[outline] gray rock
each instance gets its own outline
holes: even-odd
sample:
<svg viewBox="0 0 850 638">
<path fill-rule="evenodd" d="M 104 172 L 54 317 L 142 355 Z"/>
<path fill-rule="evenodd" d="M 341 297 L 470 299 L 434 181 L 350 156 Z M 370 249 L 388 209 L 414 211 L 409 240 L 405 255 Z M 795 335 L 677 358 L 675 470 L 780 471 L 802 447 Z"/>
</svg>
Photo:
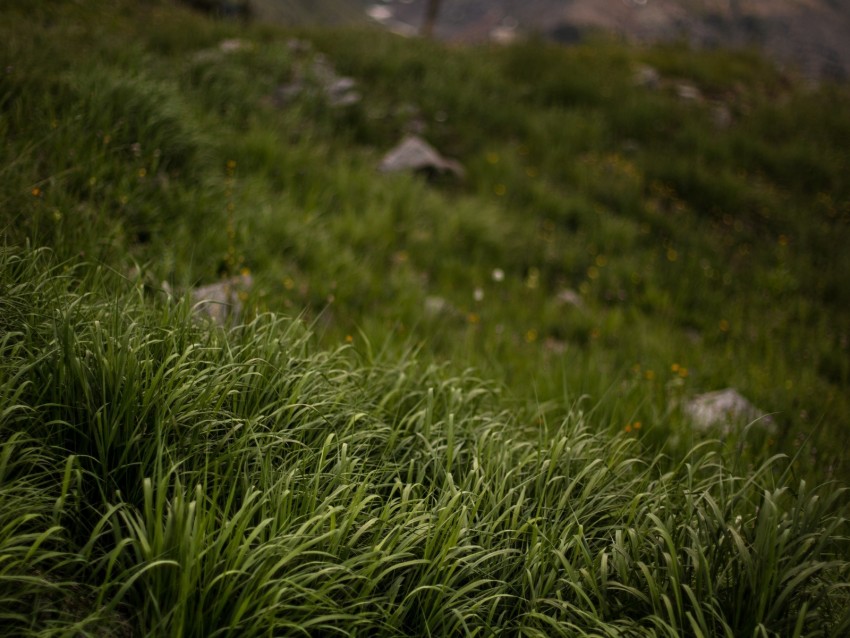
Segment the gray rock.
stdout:
<svg viewBox="0 0 850 638">
<path fill-rule="evenodd" d="M 740 430 L 751 424 L 770 433 L 775 433 L 776 425 L 772 418 L 752 404 L 736 390 L 732 388 L 698 395 L 685 405 L 685 413 L 692 419 L 695 429 L 706 431 L 718 428 L 722 434 L 727 435 Z"/>
<path fill-rule="evenodd" d="M 564 289 L 557 294 L 556 298 L 559 303 L 569 305 L 581 309 L 585 309 L 585 304 L 579 293 L 571 289 Z"/>
<path fill-rule="evenodd" d="M 733 117 L 731 111 L 728 106 L 722 103 L 717 103 L 712 109 L 712 118 L 714 125 L 717 130 L 726 130 L 733 124 Z"/>
<path fill-rule="evenodd" d="M 343 107 L 355 104 L 361 101 L 362 97 L 360 93 L 356 91 L 356 81 L 352 78 L 337 75 L 333 67 L 322 54 L 316 54 L 309 63 L 295 63 L 292 81 L 287 84 L 281 85 L 276 89 L 273 99 L 278 106 L 284 106 L 302 95 L 320 96 L 330 105 L 334 107 Z"/>
<path fill-rule="evenodd" d="M 634 83 L 638 86 L 651 89 L 656 89 L 660 86 L 661 78 L 660 73 L 654 68 L 647 65 L 643 65 L 638 68 L 634 76 Z"/>
<path fill-rule="evenodd" d="M 702 100 L 702 95 L 699 89 L 695 85 L 688 83 L 681 83 L 676 86 L 676 91 L 679 98 L 684 101 L 696 102 Z"/>
<path fill-rule="evenodd" d="M 193 305 L 193 312 L 198 315 L 207 317 L 220 325 L 224 325 L 228 320 L 237 321 L 241 316 L 243 309 L 243 298 L 251 288 L 253 283 L 251 275 L 241 275 L 223 281 L 193 289 L 190 293 Z"/>
<path fill-rule="evenodd" d="M 380 172 L 422 172 L 432 174 L 442 174 L 449 173 L 461 178 L 466 174 L 463 167 L 459 162 L 444 157 L 420 137 L 413 135 L 408 135 L 395 147 L 385 155 L 380 164 L 379 168 Z"/>
</svg>

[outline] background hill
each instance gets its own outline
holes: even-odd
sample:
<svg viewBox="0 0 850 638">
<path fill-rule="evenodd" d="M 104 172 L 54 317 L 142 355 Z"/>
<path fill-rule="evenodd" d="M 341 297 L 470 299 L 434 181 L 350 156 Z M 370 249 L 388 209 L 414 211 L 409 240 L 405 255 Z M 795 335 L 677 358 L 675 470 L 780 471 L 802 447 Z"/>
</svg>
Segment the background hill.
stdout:
<svg viewBox="0 0 850 638">
<path fill-rule="evenodd" d="M 600 30 L 618 34 L 637 42 L 683 40 L 703 47 L 758 47 L 781 64 L 799 68 L 808 77 L 838 79 L 850 77 L 850 6 L 843 2 L 831 0 L 568 0 L 444 0 L 437 31 L 438 36 L 452 41 L 481 42 L 493 38 L 508 38 L 515 34 L 541 33 L 563 41 L 573 41 L 589 31 Z M 378 3 L 349 2 L 304 3 L 316 18 L 324 20 L 355 19 L 351 9 L 380 8 L 377 13 L 391 28 L 415 31 L 422 22 L 425 0 L 389 0 Z M 299 3 L 276 0 L 253 0 L 261 15 L 285 18 Z"/>
</svg>

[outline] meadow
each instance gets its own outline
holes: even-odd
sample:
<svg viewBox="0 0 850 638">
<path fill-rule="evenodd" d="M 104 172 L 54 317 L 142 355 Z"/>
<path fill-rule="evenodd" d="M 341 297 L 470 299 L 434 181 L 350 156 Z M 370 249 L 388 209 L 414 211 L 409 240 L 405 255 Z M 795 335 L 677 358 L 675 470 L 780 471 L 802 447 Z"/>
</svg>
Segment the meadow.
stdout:
<svg viewBox="0 0 850 638">
<path fill-rule="evenodd" d="M 600 37 L 566 49 L 535 40 L 504 47 L 454 48 L 368 29 L 297 29 L 211 20 L 169 3 L 8 1 L 0 9 L 0 532 L 0 623 L 9 636 L 511 635 L 534 636 L 844 636 L 850 629 L 847 496 L 850 401 L 850 181 L 850 92 L 844 85 L 814 85 L 750 52 L 693 51 L 683 44 L 638 48 Z M 683 406 L 696 394 L 733 386 L 771 416 L 772 431 L 754 424 L 734 432 L 696 430 Z M 465 178 L 377 172 L 382 155 L 413 129 L 466 168 Z M 193 313 L 190 289 L 237 275 L 252 276 L 241 317 L 220 327 Z M 354 78 L 361 101 L 335 107 L 323 92 L 314 61 L 320 54 L 339 75 Z M 302 76 L 306 89 L 284 100 L 280 89 Z"/>
</svg>

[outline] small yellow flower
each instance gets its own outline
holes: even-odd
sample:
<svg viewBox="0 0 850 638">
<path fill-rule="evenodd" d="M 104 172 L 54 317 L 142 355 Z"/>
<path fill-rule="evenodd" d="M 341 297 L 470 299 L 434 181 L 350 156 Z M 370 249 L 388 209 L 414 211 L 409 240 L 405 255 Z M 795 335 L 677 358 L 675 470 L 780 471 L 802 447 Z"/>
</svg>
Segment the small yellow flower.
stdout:
<svg viewBox="0 0 850 638">
<path fill-rule="evenodd" d="M 676 372 L 678 372 L 680 368 L 679 364 L 677 363 L 673 363 L 671 366 L 671 371 Z"/>
<path fill-rule="evenodd" d="M 678 257 L 678 253 L 675 249 L 671 248 L 670 247 L 667 251 L 667 257 L 668 261 L 673 262 L 677 261 Z"/>
<path fill-rule="evenodd" d="M 495 152 L 491 152 L 486 155 L 486 159 L 488 163 L 494 165 L 499 163 L 500 159 L 499 154 Z"/>
<path fill-rule="evenodd" d="M 722 319 L 719 323 L 719 327 L 722 332 L 728 332 L 730 329 L 730 324 L 726 319 Z"/>
<path fill-rule="evenodd" d="M 143 167 L 139 169 L 137 173 L 139 178 L 145 178 L 147 174 L 147 169 Z"/>
<path fill-rule="evenodd" d="M 346 335 L 345 340 L 347 343 L 351 344 L 353 341 L 354 340 L 352 335 L 348 334 L 350 335 Z"/>
<path fill-rule="evenodd" d="M 531 329 L 526 332 L 525 337 L 526 342 L 531 343 L 535 342 L 538 338 L 538 334 L 536 330 L 532 329 Z"/>
<path fill-rule="evenodd" d="M 687 368 L 685 367 L 681 367 L 678 371 L 679 376 L 682 378 L 686 378 L 689 376 L 689 372 Z"/>
<path fill-rule="evenodd" d="M 478 314 L 474 313 L 468 313 L 467 318 L 468 322 L 473 325 L 480 323 L 480 318 Z"/>
<path fill-rule="evenodd" d="M 632 426 L 631 424 L 627 424 L 624 429 L 626 433 L 631 433 L 632 431 Z"/>
<path fill-rule="evenodd" d="M 236 169 L 237 164 L 235 160 L 229 159 L 231 160 L 228 160 L 226 165 L 227 169 L 232 170 Z"/>
<path fill-rule="evenodd" d="M 633 428 L 635 430 L 640 430 L 642 426 L 642 424 L 640 421 L 636 421 L 635 423 L 634 421 Z"/>
<path fill-rule="evenodd" d="M 507 187 L 503 184 L 497 184 L 494 188 L 494 193 L 498 196 L 500 197 L 505 195 L 507 191 Z"/>
<path fill-rule="evenodd" d="M 33 187 L 31 191 L 31 193 L 33 197 L 37 197 L 41 196 L 42 192 L 40 188 L 38 187 Z"/>
<path fill-rule="evenodd" d="M 655 376 L 655 374 L 653 370 L 647 370 L 644 374 L 645 379 L 650 380 L 654 380 Z"/>
</svg>

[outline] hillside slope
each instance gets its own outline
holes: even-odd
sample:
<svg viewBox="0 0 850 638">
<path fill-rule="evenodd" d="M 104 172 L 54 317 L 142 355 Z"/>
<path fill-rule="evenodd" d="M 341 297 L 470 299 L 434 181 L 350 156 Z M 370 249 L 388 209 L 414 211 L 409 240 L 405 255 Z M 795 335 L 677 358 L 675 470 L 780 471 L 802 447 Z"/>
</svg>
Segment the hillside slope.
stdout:
<svg viewBox="0 0 850 638">
<path fill-rule="evenodd" d="M 603 39 L 567 49 L 544 44 L 456 49 L 373 30 L 289 30 L 203 18 L 171 2 L 7 2 L 0 5 L 0 606 L 1 631 L 16 636 L 577 636 L 845 636 L 850 626 L 847 459 L 850 406 L 850 184 L 850 96 L 843 86 L 802 86 L 753 54 L 698 53 L 683 47 L 632 48 Z M 393 174 L 377 170 L 386 151 L 415 131 L 464 167 L 463 174 Z M 689 403 L 700 394 L 733 386 L 771 416 L 700 427 Z M 212 285 L 225 286 L 209 310 Z"/>
</svg>

